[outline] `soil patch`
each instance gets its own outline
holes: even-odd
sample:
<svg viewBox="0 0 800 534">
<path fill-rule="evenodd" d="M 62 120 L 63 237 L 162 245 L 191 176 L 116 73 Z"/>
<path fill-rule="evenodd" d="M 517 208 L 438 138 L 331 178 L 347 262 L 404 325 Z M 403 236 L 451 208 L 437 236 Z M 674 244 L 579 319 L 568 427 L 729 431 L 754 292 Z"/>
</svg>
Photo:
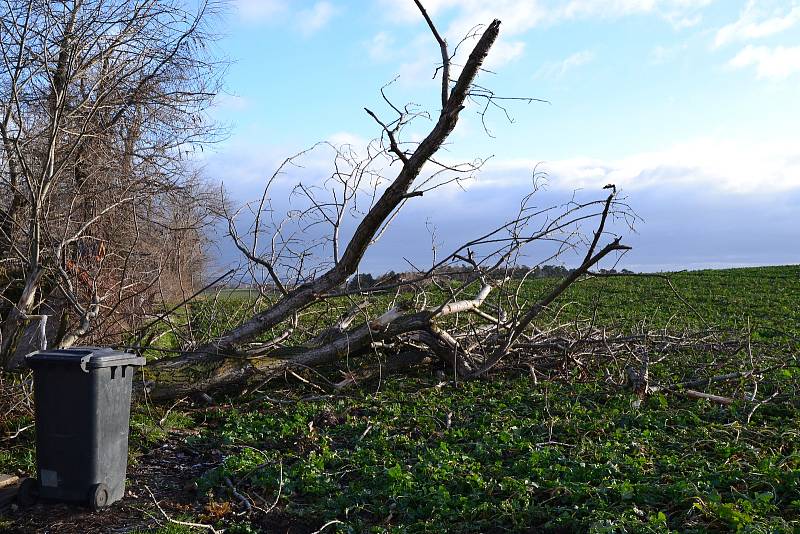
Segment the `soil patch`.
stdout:
<svg viewBox="0 0 800 534">
<path fill-rule="evenodd" d="M 143 452 L 128 470 L 125 498 L 105 510 L 94 512 L 85 507 L 70 504 L 41 502 L 28 509 L 21 509 L 15 506 L 0 517 L 11 522 L 11 526 L 0 523 L 0 531 L 14 533 L 68 534 L 145 532 L 168 523 L 156 507 L 150 494 L 149 489 L 169 516 L 175 518 L 187 515 L 197 516 L 204 508 L 194 490 L 193 480 L 222 461 L 222 453 L 214 449 L 199 449 L 185 443 L 190 433 L 176 431 L 170 433 L 168 439 Z"/>
</svg>

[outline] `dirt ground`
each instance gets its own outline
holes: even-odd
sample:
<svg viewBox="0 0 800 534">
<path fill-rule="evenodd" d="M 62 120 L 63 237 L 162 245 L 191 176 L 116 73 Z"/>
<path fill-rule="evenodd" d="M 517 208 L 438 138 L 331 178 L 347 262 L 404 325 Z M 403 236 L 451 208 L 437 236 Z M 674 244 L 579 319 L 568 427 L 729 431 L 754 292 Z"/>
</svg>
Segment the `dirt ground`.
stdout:
<svg viewBox="0 0 800 534">
<path fill-rule="evenodd" d="M 0 531 L 11 533 L 74 534 L 99 533 L 123 533 L 152 530 L 168 523 L 156 506 L 149 492 L 148 487 L 165 512 L 172 518 L 187 514 L 197 518 L 205 513 L 203 501 L 197 497 L 192 481 L 199 476 L 222 461 L 222 452 L 214 450 L 197 450 L 186 444 L 187 434 L 172 433 L 167 441 L 157 445 L 140 456 L 128 470 L 125 498 L 102 511 L 94 512 L 85 507 L 58 503 L 38 503 L 29 509 L 21 509 L 15 506 L 0 517 L 11 521 L 13 526 L 0 527 Z"/>
</svg>

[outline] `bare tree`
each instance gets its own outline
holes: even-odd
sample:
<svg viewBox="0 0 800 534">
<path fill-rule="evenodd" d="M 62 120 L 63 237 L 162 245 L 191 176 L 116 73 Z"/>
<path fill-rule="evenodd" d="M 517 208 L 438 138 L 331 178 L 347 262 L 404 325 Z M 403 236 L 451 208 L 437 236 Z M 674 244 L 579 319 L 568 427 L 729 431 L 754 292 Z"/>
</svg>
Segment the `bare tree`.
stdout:
<svg viewBox="0 0 800 534">
<path fill-rule="evenodd" d="M 430 356 L 450 367 L 456 379 L 484 375 L 509 353 L 540 312 L 548 307 L 568 286 L 609 254 L 627 249 L 617 236 L 601 247 L 609 218 L 630 213 L 616 198 L 616 189 L 605 198 L 540 209 L 532 204 L 533 193 L 522 199 L 517 214 L 505 223 L 434 261 L 430 269 L 417 269 L 402 277 L 388 277 L 369 288 L 348 287 L 345 282 L 356 273 L 367 249 L 381 237 L 406 203 L 436 188 L 465 179 L 482 168 L 483 160 L 457 164 L 437 160 L 437 153 L 455 127 L 464 108 L 472 102 L 480 101 L 482 115 L 490 107 L 501 107 L 506 99 L 474 83 L 501 29 L 497 19 L 471 33 L 474 44 L 456 79 L 452 79 L 454 54 L 420 2 L 415 1 L 438 46 L 442 60 L 436 71 L 441 78 L 441 107 L 428 134 L 419 142 L 404 141 L 403 132 L 409 123 L 428 114 L 412 105 L 398 106 L 388 97 L 386 87 L 381 92 L 391 118 L 385 119 L 371 109 L 364 109 L 380 128 L 382 134 L 362 151 L 322 144 L 334 152 L 332 173 L 315 187 L 298 183 L 293 196 L 297 204 L 282 217 L 271 201 L 270 190 L 277 176 L 299 162 L 305 152 L 286 160 L 268 182 L 261 199 L 239 210 L 227 207 L 220 213 L 227 219 L 232 240 L 249 262 L 251 275 L 262 271 L 266 277 L 259 293 L 270 304 L 207 342 L 186 346 L 182 354 L 149 365 L 151 396 L 165 397 L 237 383 L 265 374 L 331 363 L 360 355 L 381 352 L 393 363 L 412 362 Z M 572 274 L 537 303 L 520 302 L 519 294 L 503 275 L 518 259 L 521 249 L 533 243 L 555 243 L 551 257 L 586 246 L 585 258 Z M 329 315 L 330 309 L 341 308 L 341 318 L 334 324 L 305 327 L 317 306 Z M 382 314 L 360 300 L 371 295 L 395 292 L 394 305 Z M 443 270 L 458 264 L 461 278 L 440 278 Z M 252 222 L 246 229 L 238 226 L 238 216 L 249 209 Z M 423 289 L 430 284 L 438 285 L 438 294 L 447 296 L 442 303 Z M 501 288 L 493 302 L 494 315 L 483 310 L 494 288 Z M 176 382 L 175 373 L 194 368 L 189 381 Z M 594 235 L 585 235 L 583 224 L 597 220 Z M 482 324 L 462 320 L 471 314 L 482 319 Z M 401 290 L 416 287 L 412 300 Z M 352 229 L 345 230 L 347 217 L 354 218 Z M 384 178 L 386 172 L 394 172 L 394 178 Z"/>
<path fill-rule="evenodd" d="M 56 3 L 39 0 L 6 0 L 0 8 L 0 142 L 0 281 L 2 285 L 0 360 L 5 368 L 18 366 L 25 349 L 24 337 L 32 315 L 51 318 L 47 334 L 53 344 L 67 346 L 103 325 L 110 328 L 122 311 L 139 308 L 153 296 L 160 278 L 171 272 L 184 275 L 177 265 L 198 259 L 185 257 L 189 249 L 197 253 L 200 227 L 205 223 L 205 211 L 196 208 L 207 193 L 185 156 L 214 137 L 217 132 L 204 113 L 218 87 L 217 63 L 205 52 L 210 36 L 205 25 L 217 7 L 205 2 L 194 12 L 182 1 L 70 0 Z M 175 248 L 176 236 L 185 247 Z"/>
</svg>

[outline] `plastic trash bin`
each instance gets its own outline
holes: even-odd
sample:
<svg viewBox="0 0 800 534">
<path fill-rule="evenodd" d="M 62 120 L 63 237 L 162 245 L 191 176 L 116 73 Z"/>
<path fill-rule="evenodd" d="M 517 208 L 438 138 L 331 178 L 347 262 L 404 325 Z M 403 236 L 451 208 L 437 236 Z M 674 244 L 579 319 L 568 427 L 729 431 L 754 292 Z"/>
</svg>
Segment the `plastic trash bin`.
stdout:
<svg viewBox="0 0 800 534">
<path fill-rule="evenodd" d="M 145 364 L 145 358 L 107 348 L 91 347 L 77 347 L 68 349 L 50 350 L 35 352 L 26 357 L 26 362 L 34 371 L 34 385 L 37 463 L 37 479 L 27 479 L 20 488 L 19 499 L 22 504 L 35 502 L 37 498 L 87 503 L 92 509 L 101 509 L 124 497 L 127 460 L 132 378 L 137 367 Z"/>
</svg>

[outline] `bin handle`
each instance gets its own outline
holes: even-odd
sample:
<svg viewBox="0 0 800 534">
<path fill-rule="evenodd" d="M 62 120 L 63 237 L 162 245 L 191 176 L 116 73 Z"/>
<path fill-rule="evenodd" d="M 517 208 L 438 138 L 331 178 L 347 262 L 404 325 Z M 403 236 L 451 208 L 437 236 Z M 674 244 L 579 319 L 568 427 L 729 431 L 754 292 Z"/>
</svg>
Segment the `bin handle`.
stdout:
<svg viewBox="0 0 800 534">
<path fill-rule="evenodd" d="M 82 356 L 80 362 L 80 366 L 82 371 L 88 374 L 90 372 L 88 368 L 87 369 L 87 364 L 89 361 L 92 355 Z"/>
</svg>

